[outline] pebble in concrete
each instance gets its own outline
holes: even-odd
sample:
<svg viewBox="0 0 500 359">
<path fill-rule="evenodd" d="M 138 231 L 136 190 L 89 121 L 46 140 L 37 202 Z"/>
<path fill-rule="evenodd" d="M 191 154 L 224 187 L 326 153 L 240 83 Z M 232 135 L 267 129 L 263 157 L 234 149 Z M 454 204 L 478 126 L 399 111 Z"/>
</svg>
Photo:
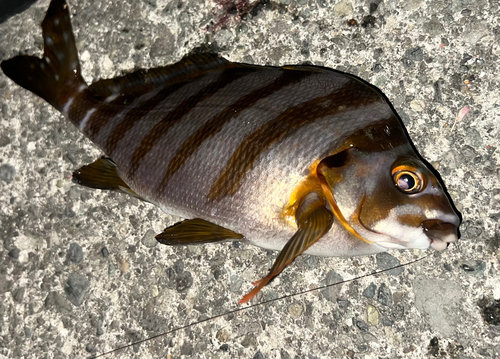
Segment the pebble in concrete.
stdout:
<svg viewBox="0 0 500 359">
<path fill-rule="evenodd" d="M 65 262 L 68 266 L 71 262 L 76 263 L 80 263 L 83 259 L 83 250 L 81 246 L 77 243 L 71 243 L 66 255 L 66 262 Z"/>
<path fill-rule="evenodd" d="M 64 289 L 68 299 L 74 306 L 79 306 L 83 303 L 85 294 L 90 286 L 90 283 L 85 276 L 75 273 L 71 273 L 68 278 L 66 287 Z"/>
<path fill-rule="evenodd" d="M 291 317 L 294 318 L 299 318 L 301 315 L 303 311 L 303 308 L 301 304 L 299 303 L 293 303 L 288 307 L 288 311 Z"/>
<path fill-rule="evenodd" d="M 157 235 L 156 234 L 152 229 L 148 229 L 144 235 L 141 240 L 141 243 L 145 246 L 149 248 L 155 247 L 158 243 L 158 242 L 155 237 Z"/>
<path fill-rule="evenodd" d="M 14 179 L 16 172 L 15 168 L 11 165 L 8 164 L 4 164 L 0 166 L 0 180 L 1 180 L 8 184 L 12 182 Z"/>
<path fill-rule="evenodd" d="M 377 295 L 377 301 L 381 303 L 382 305 L 390 307 L 393 303 L 392 295 L 391 291 L 384 282 L 382 284 L 379 289 Z"/>
<path fill-rule="evenodd" d="M 380 316 L 378 311 L 376 307 L 372 305 L 368 305 L 367 310 L 367 320 L 370 325 L 375 326 L 379 324 L 380 320 Z"/>
<path fill-rule="evenodd" d="M 382 252 L 384 253 L 379 253 L 376 255 L 377 267 L 382 270 L 391 269 L 389 268 L 394 268 L 388 271 L 385 273 L 392 275 L 398 275 L 404 272 L 404 267 L 401 267 L 395 268 L 394 267 L 401 265 L 401 264 L 400 260 L 390 254 L 386 252 Z"/>
<path fill-rule="evenodd" d="M 321 290 L 321 294 L 323 295 L 325 299 L 332 302 L 336 302 L 336 301 L 341 290 L 342 285 L 334 285 L 332 286 L 331 286 Z M 327 284 L 329 285 L 332 284 L 338 283 L 343 281 L 343 280 L 342 276 L 341 276 L 333 270 L 331 270 L 327 275 L 325 280 L 323 282 L 322 280 L 322 285 Z"/>
<path fill-rule="evenodd" d="M 362 292 L 363 296 L 370 299 L 374 297 L 376 292 L 376 286 L 373 282 Z"/>
</svg>

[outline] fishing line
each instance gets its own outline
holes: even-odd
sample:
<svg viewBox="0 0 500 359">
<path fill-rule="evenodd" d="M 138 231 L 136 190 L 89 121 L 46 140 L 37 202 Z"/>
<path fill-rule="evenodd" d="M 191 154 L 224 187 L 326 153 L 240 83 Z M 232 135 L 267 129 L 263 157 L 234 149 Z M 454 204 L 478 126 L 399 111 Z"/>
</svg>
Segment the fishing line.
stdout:
<svg viewBox="0 0 500 359">
<path fill-rule="evenodd" d="M 268 300 L 266 301 L 239 308 L 208 318 L 187 324 L 173 329 L 139 341 L 123 346 L 114 349 L 110 351 L 99 354 L 94 354 L 88 357 L 88 359 L 96 359 L 131 347 L 178 331 L 192 327 L 196 325 L 237 313 L 255 308 L 267 304 L 301 295 L 315 291 L 320 290 L 338 285 L 347 283 L 374 275 L 382 273 L 416 263 L 425 259 L 431 255 L 431 252 L 429 254 L 411 261 L 389 268 L 380 270 L 345 280 L 330 284 L 324 285 L 314 288 Z"/>
</svg>

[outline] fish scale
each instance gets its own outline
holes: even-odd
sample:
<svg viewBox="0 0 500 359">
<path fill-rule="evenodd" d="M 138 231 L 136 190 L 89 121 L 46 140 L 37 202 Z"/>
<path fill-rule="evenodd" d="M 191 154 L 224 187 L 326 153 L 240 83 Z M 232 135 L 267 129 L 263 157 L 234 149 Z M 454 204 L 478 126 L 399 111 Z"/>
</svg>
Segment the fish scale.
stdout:
<svg viewBox="0 0 500 359">
<path fill-rule="evenodd" d="M 293 66 L 275 67 L 233 63 L 213 54 L 191 55 L 172 65 L 150 70 L 141 70 L 113 79 L 101 80 L 88 86 L 82 78 L 67 5 L 64 0 L 52 0 L 43 23 L 44 57 L 20 56 L 2 62 L 1 67 L 5 74 L 18 84 L 43 98 L 60 111 L 108 155 L 74 172 L 74 181 L 88 187 L 120 191 L 159 205 L 165 212 L 185 217 L 185 221 L 168 228 L 155 237 L 162 243 L 168 245 L 212 243 L 230 240 L 243 240 L 261 247 L 280 251 L 271 269 L 239 303 L 248 302 L 268 283 L 303 253 L 327 256 L 350 256 L 371 254 L 393 249 L 417 248 L 442 250 L 458 238 L 457 232 L 460 220 L 439 180 L 414 150 L 397 115 L 383 94 L 373 86 L 351 75 L 330 69 L 311 66 Z"/>
</svg>

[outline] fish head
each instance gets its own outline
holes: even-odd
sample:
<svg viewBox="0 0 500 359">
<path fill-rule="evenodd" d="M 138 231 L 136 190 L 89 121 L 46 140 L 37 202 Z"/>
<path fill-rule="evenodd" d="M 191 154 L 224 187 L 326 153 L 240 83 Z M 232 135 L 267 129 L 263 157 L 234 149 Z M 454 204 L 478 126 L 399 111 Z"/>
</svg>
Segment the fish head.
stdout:
<svg viewBox="0 0 500 359">
<path fill-rule="evenodd" d="M 331 191 L 330 204 L 336 216 L 348 230 L 359 238 L 387 249 L 399 249 L 410 248 L 443 250 L 452 242 L 457 240 L 460 220 L 439 180 L 430 168 L 422 161 L 408 144 L 387 151 L 369 152 L 352 147 L 322 160 L 317 168 L 318 177 L 325 182 L 324 191 Z"/>
</svg>

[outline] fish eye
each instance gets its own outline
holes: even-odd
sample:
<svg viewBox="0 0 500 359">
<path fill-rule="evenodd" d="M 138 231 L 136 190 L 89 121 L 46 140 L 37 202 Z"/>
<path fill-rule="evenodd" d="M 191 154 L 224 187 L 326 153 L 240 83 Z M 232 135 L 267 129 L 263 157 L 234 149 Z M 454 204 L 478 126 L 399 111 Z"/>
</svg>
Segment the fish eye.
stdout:
<svg viewBox="0 0 500 359">
<path fill-rule="evenodd" d="M 413 194 L 421 191 L 423 187 L 424 182 L 421 173 L 414 167 L 405 165 L 395 167 L 392 171 L 393 180 L 398 189 L 407 194 Z"/>
</svg>

